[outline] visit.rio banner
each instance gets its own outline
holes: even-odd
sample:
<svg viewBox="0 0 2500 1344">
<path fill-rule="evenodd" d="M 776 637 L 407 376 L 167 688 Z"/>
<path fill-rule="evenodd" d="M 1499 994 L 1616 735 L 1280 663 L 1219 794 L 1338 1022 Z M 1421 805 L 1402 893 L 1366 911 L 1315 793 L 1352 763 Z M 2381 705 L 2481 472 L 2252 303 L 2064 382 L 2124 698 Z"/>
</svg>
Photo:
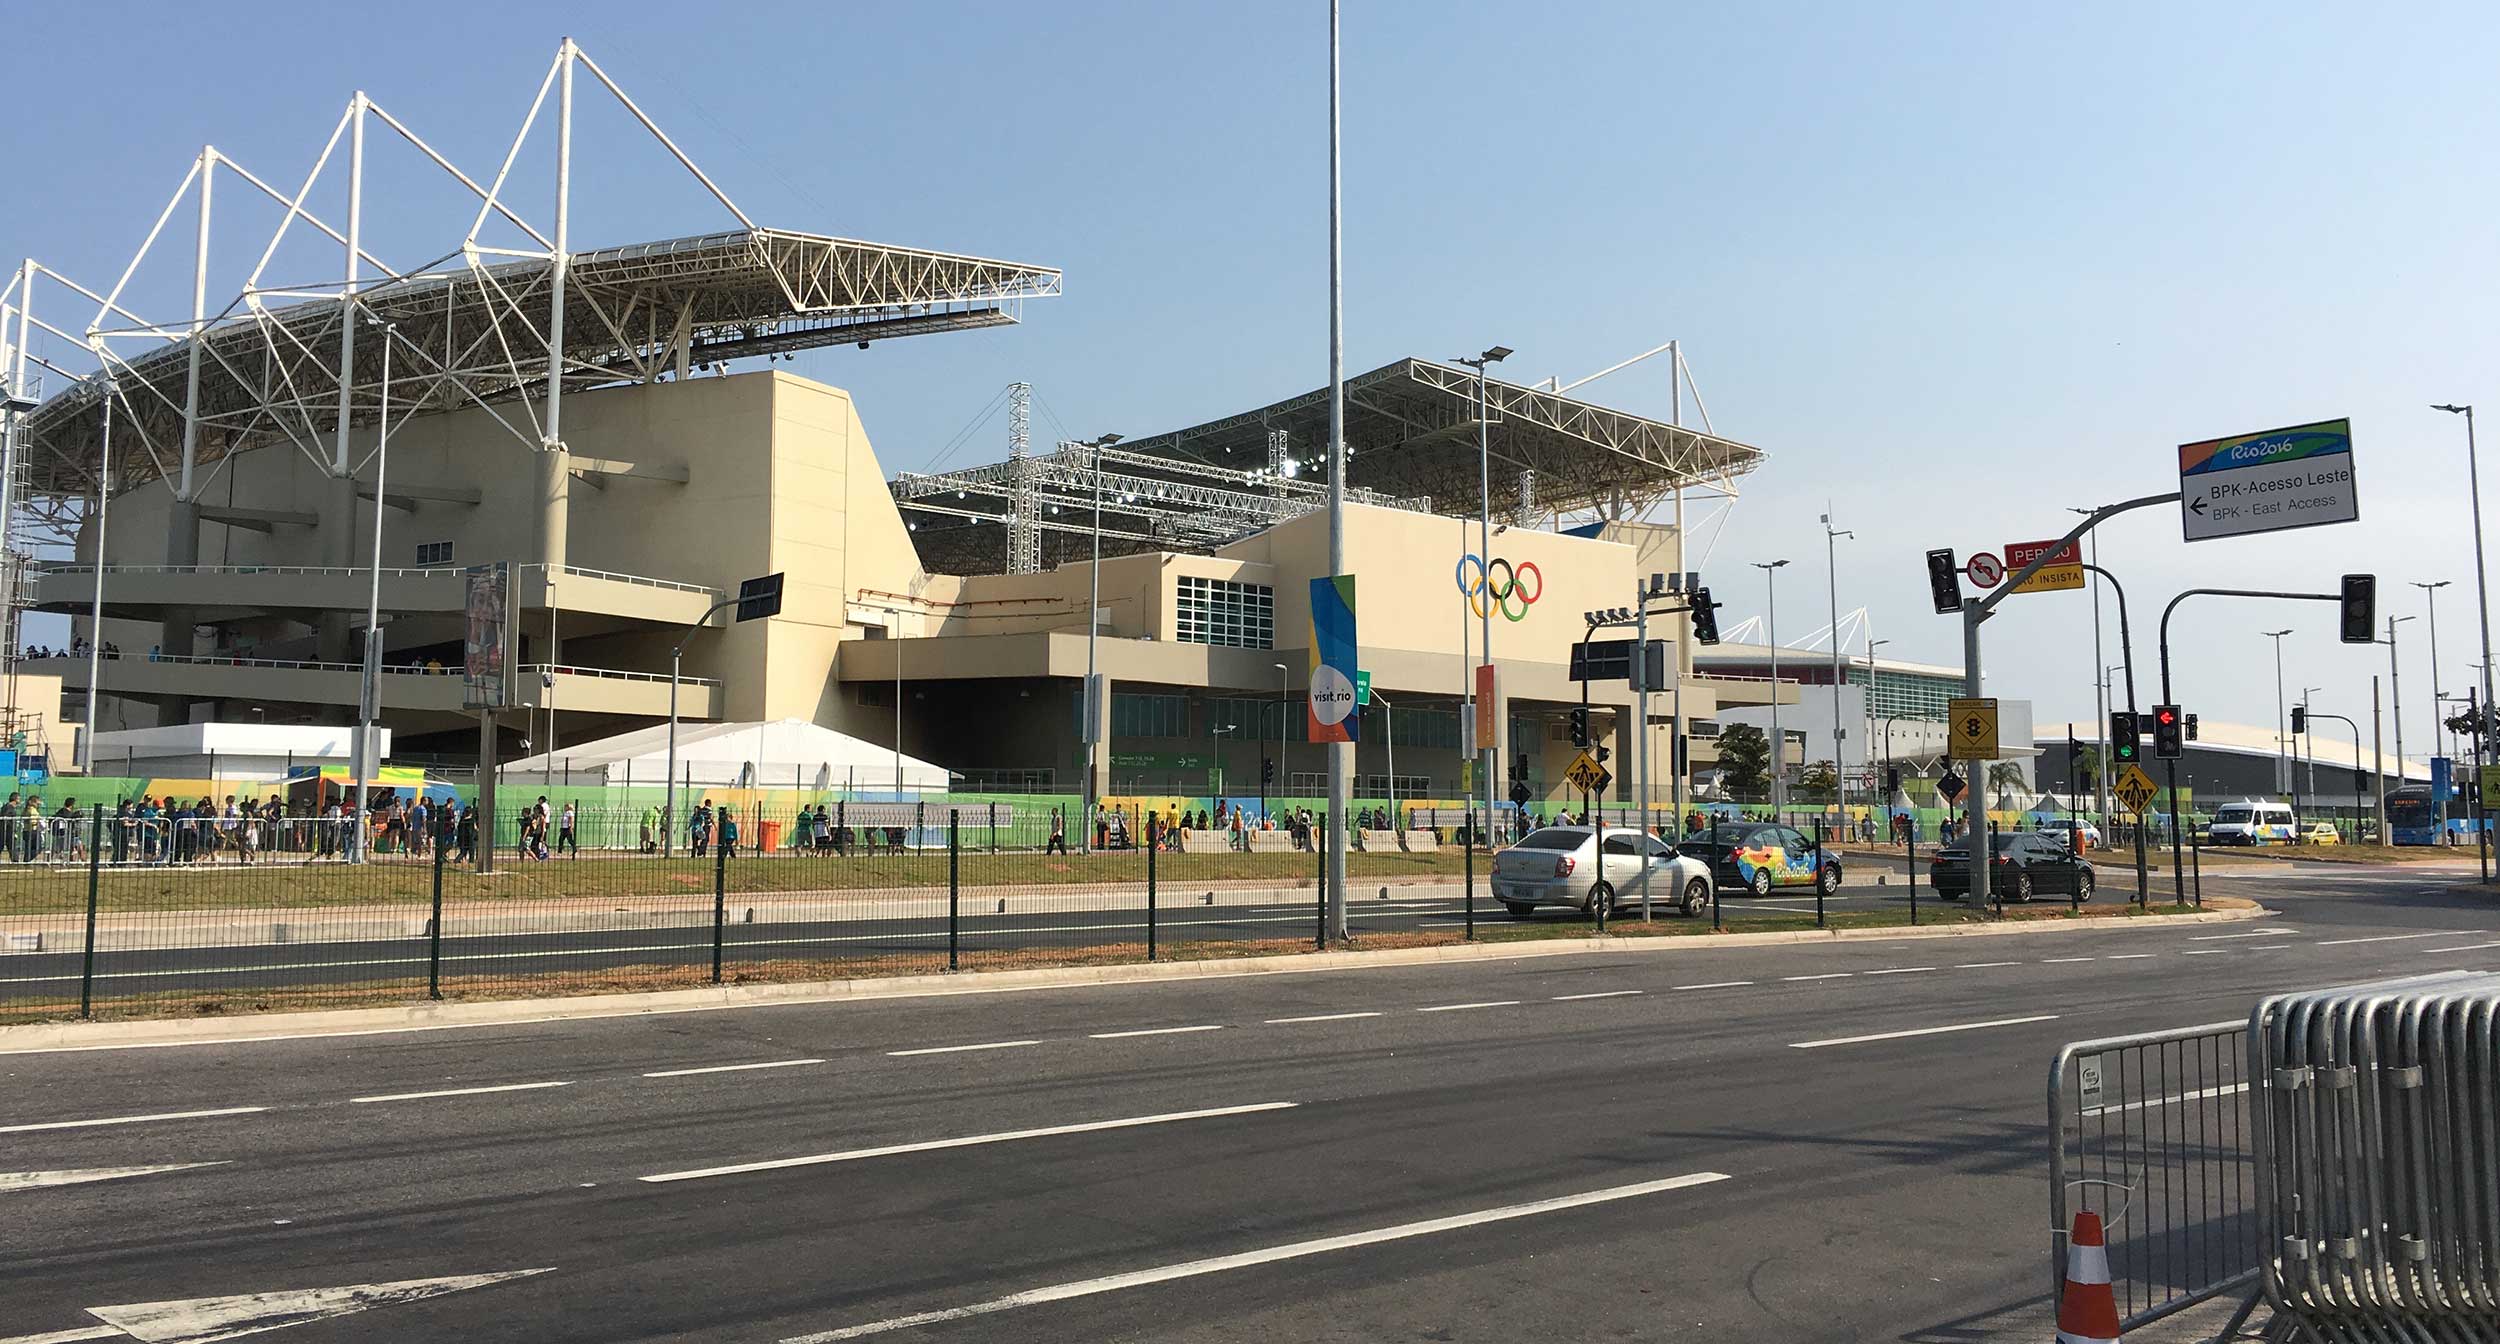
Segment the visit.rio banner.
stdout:
<svg viewBox="0 0 2500 1344">
<path fill-rule="evenodd" d="M 1354 575 L 1315 578 L 1310 581 L 1310 600 L 1313 630 L 1309 682 L 1309 740 L 1316 742 L 1353 742 L 1358 740 L 1359 719 L 1356 714 L 1358 663 Z"/>
</svg>

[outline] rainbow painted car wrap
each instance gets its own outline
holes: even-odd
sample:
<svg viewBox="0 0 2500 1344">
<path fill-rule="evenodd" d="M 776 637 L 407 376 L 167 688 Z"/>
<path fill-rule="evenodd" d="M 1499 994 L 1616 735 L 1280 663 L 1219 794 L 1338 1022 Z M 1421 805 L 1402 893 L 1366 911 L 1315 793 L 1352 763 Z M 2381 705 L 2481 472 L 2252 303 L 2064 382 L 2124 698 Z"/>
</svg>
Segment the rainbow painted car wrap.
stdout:
<svg viewBox="0 0 2500 1344">
<path fill-rule="evenodd" d="M 1709 862 L 1719 885 L 1734 890 L 1765 894 L 1780 888 L 1813 887 L 1821 882 L 1826 890 L 1838 887 L 1842 876 L 1839 857 L 1818 845 L 1811 836 L 1783 823 L 1740 822 L 1702 828 L 1687 835 L 1678 845 L 1679 852 Z"/>
</svg>

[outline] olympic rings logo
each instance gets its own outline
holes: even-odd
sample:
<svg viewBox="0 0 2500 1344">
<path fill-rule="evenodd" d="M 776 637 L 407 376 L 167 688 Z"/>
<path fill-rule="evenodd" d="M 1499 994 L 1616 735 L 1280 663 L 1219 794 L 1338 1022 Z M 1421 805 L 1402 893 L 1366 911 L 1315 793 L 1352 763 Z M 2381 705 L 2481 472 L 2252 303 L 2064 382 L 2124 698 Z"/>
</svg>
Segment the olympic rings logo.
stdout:
<svg viewBox="0 0 2500 1344">
<path fill-rule="evenodd" d="M 1534 562 L 1520 562 L 1515 566 L 1507 558 L 1496 557 L 1488 563 L 1471 553 L 1459 558 L 1454 576 L 1458 588 L 1478 618 L 1487 618 L 1496 610 L 1513 622 L 1522 621 L 1529 608 L 1541 598 L 1544 584 L 1541 571 Z M 1492 569 L 1497 566 L 1504 570 L 1500 579 L 1493 578 Z M 1534 580 L 1534 590 L 1530 591 L 1528 580 Z M 1471 580 L 1470 565 L 1477 570 Z"/>
</svg>

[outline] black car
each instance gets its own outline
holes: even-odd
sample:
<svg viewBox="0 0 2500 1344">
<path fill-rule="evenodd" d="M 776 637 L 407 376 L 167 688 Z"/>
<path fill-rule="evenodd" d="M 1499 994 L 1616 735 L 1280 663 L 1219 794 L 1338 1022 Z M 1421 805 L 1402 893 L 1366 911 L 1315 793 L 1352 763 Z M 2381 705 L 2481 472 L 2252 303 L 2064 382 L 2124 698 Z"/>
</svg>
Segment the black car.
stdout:
<svg viewBox="0 0 2500 1344">
<path fill-rule="evenodd" d="M 2072 896 L 2089 901 L 2096 885 L 2093 866 L 2054 836 L 2035 834 L 2002 834 L 1991 837 L 1992 864 L 1990 878 L 1992 892 L 2007 900 L 2024 901 L 2038 895 Z M 1963 899 L 1970 891 L 1969 852 L 1965 845 L 1957 844 L 1934 853 L 1930 875 L 1931 885 L 1946 899 Z"/>
</svg>

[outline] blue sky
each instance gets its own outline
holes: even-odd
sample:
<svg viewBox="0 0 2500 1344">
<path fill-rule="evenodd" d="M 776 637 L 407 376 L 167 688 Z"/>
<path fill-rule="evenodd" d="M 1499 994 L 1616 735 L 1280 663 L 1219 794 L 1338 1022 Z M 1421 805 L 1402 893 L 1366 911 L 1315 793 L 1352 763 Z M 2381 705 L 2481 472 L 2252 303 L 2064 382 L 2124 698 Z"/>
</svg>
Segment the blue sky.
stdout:
<svg viewBox="0 0 2500 1344">
<path fill-rule="evenodd" d="M 2173 489 L 2176 443 L 2336 415 L 2354 419 L 2363 521 L 2284 537 L 2182 545 L 2172 512 L 2152 509 L 2103 529 L 2102 558 L 2136 593 L 2141 698 L 2154 699 L 2152 630 L 2167 595 L 2192 584 L 2329 589 L 2341 571 L 2378 571 L 2395 611 L 2422 610 L 2411 580 L 2443 578 L 2441 683 L 2461 689 L 2475 638 L 2461 426 L 2425 403 L 2500 399 L 2492 325 L 2494 180 L 2480 164 L 2496 110 L 2487 68 L 2500 10 L 2422 5 L 2383 15 L 2317 5 L 1353 5 L 1346 20 L 1347 367 L 1512 345 L 1516 375 L 1577 377 L 1675 336 L 1721 431 L 1770 450 L 1703 566 L 1736 620 L 1761 609 L 1758 561 L 1784 557 L 1785 633 L 1821 625 L 1824 501 L 1857 537 L 1841 544 L 1840 608 L 1868 607 L 1887 654 L 1958 662 L 1957 625 L 1928 612 L 1920 554 L 2053 535 L 2069 506 Z M 415 11 L 276 4 L 20 8 L 11 24 L 31 45 L 0 248 L 109 284 L 203 141 L 292 187 L 358 85 L 473 172 L 492 171 L 560 36 L 570 31 L 759 222 L 1059 265 L 1067 288 L 1013 329 L 803 354 L 796 369 L 854 390 L 888 470 L 922 466 L 1011 379 L 1037 385 L 1036 435 L 1154 432 L 1317 386 L 1325 378 L 1325 9 L 1316 4 L 554 6 L 439 3 Z M 2386 650 L 2338 646 L 2330 607 L 2191 602 L 2174 630 L 2179 698 L 2214 719 L 2272 721 L 2271 629 L 2290 625 L 2288 684 L 2363 722 Z M 725 217 L 612 110 L 585 95 L 574 241 L 583 247 L 715 228 Z M 1991 691 L 2032 698 L 2043 721 L 2090 712 L 2089 602 L 2031 595 L 1988 626 Z M 384 256 L 424 261 L 458 239 L 468 212 L 402 149 L 375 141 L 375 186 L 401 203 L 370 226 Z M 2408 748 L 2429 736 L 2426 629 L 2402 626 Z M 1653 363 L 1590 386 L 1601 401 L 1663 415 L 1667 372 Z M 177 242 L 132 284 L 149 310 L 180 312 L 188 279 Z M 238 225 L 217 246 L 238 281 L 266 234 Z M 1002 454 L 1003 420 L 955 460 Z"/>
</svg>

